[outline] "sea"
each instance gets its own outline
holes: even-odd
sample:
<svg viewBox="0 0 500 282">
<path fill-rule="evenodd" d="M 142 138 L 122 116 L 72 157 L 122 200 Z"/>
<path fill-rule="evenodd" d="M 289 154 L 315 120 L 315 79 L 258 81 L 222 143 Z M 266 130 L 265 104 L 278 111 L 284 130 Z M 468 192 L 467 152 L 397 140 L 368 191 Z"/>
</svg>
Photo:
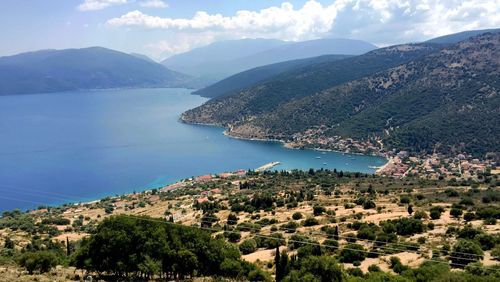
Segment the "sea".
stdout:
<svg viewBox="0 0 500 282">
<path fill-rule="evenodd" d="M 205 103 L 208 99 L 191 94 L 191 89 L 131 89 L 64 92 L 60 93 L 0 96 L 0 211 L 16 209 L 27 210 L 41 206 L 90 201 L 106 197 L 161 187 L 189 177 L 230 171 L 254 169 L 270 162 L 281 162 L 274 169 L 281 170 L 322 168 L 373 173 L 376 167 L 386 163 L 386 159 L 381 157 L 344 154 L 336 152 L 323 152 L 312 150 L 286 149 L 280 142 L 250 141 L 231 138 L 223 134 L 224 129 L 219 127 L 186 124 L 179 121 L 180 113 Z"/>
</svg>

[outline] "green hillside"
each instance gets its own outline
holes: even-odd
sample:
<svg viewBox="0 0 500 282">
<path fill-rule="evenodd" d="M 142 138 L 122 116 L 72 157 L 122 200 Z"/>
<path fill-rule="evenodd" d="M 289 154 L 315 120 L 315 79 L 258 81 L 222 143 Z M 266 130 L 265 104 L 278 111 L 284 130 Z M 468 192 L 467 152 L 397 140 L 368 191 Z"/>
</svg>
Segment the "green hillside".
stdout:
<svg viewBox="0 0 500 282">
<path fill-rule="evenodd" d="M 323 126 L 329 129 L 322 133 L 323 137 L 337 137 L 364 140 L 375 137 L 381 138 L 387 148 L 407 149 L 416 152 L 430 152 L 435 149 L 447 153 L 459 151 L 482 155 L 488 152 L 498 152 L 500 148 L 500 99 L 498 93 L 500 86 L 500 33 L 478 36 L 447 47 L 439 51 L 426 45 L 403 45 L 377 50 L 368 54 L 382 52 L 387 56 L 379 56 L 377 62 L 388 61 L 391 53 L 407 53 L 404 51 L 426 50 L 426 56 L 414 57 L 405 63 L 359 79 L 352 79 L 356 74 L 367 73 L 366 69 L 361 64 L 351 64 L 351 68 L 343 67 L 343 75 L 351 77 L 341 82 L 336 72 L 337 85 L 326 89 L 312 87 L 311 92 L 318 92 L 313 95 L 308 95 L 283 103 L 269 111 L 270 105 L 276 105 L 274 96 L 268 96 L 266 107 L 248 98 L 244 93 L 218 101 L 214 100 L 184 115 L 184 120 L 221 124 L 229 127 L 231 134 L 243 137 L 274 138 L 288 140 L 309 129 Z M 283 96 L 290 92 L 290 88 L 282 87 L 273 90 Z M 237 112 L 232 116 L 231 109 L 242 106 L 250 110 Z M 340 62 L 359 60 L 362 56 L 331 63 L 338 66 Z M 261 108 L 267 109 L 259 113 L 251 110 Z M 261 89 L 270 89 L 269 85 L 262 85 Z"/>
</svg>

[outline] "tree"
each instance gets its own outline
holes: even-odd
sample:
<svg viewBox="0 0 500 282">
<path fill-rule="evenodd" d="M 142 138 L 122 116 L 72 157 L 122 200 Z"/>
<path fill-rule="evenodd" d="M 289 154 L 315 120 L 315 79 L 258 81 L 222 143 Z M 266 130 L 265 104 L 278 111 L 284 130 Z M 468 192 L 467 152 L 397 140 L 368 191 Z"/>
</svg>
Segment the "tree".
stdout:
<svg viewBox="0 0 500 282">
<path fill-rule="evenodd" d="M 335 226 L 334 236 L 334 240 L 337 240 L 338 242 L 339 238 L 339 232 L 338 225 Z"/>
<path fill-rule="evenodd" d="M 412 205 L 408 205 L 408 209 L 407 210 L 409 215 L 411 216 L 412 212 L 413 214 L 413 209 Z"/>
<path fill-rule="evenodd" d="M 185 275 L 188 275 L 193 276 L 198 266 L 198 260 L 195 254 L 190 251 L 186 249 L 181 249 L 183 250 L 178 251 L 176 257 L 176 263 L 174 267 L 175 272 L 179 274 L 181 279 L 184 279 Z"/>
<path fill-rule="evenodd" d="M 284 277 L 288 274 L 290 270 L 289 261 L 289 257 L 286 251 L 279 252 L 279 248 L 276 248 L 275 263 L 276 273 L 276 280 L 277 282 L 282 281 Z"/>
<path fill-rule="evenodd" d="M 458 267 L 463 267 L 469 263 L 478 261 L 483 258 L 483 252 L 480 245 L 475 242 L 471 240 L 463 239 L 459 239 L 453 247 L 452 251 L 450 255 L 452 263 L 453 264 Z"/>
</svg>

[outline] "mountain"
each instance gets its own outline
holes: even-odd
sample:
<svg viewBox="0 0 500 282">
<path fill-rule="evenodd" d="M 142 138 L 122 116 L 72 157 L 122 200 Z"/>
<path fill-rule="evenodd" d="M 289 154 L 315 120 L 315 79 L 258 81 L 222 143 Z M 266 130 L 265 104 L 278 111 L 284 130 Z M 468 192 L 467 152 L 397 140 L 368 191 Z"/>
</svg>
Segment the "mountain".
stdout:
<svg viewBox="0 0 500 282">
<path fill-rule="evenodd" d="M 130 55 L 131 55 L 138 58 L 145 60 L 152 63 L 156 63 L 155 61 L 148 56 L 143 54 L 137 53 L 130 53 Z"/>
<path fill-rule="evenodd" d="M 257 67 L 231 76 L 216 83 L 191 93 L 193 94 L 211 98 L 217 97 L 229 94 L 232 92 L 237 91 L 268 79 L 272 79 L 275 75 L 289 71 L 309 65 L 335 61 L 349 57 L 349 55 L 326 55 L 322 56 L 304 59 L 294 60 Z"/>
<path fill-rule="evenodd" d="M 255 54 L 236 60 L 234 63 L 247 69 L 256 66 L 260 66 L 280 62 L 299 59 L 315 57 L 323 55 L 331 54 L 360 55 L 378 48 L 377 46 L 361 40 L 345 39 L 337 39 L 327 38 L 325 39 L 321 39 L 292 43 L 281 46 Z"/>
<path fill-rule="evenodd" d="M 187 121 L 215 124 L 226 126 L 252 119 L 261 114 L 274 111 L 282 104 L 308 96 L 340 84 L 400 65 L 435 51 L 439 49 L 439 45 L 422 43 L 424 44 L 410 44 L 378 49 L 359 56 L 352 57 L 330 62 L 312 64 L 281 73 L 265 81 L 221 97 L 214 98 L 203 105 L 185 113 L 183 118 Z"/>
<path fill-rule="evenodd" d="M 310 89 L 307 95 L 290 99 L 285 102 L 273 103 L 274 99 L 256 98 L 276 93 L 275 97 L 285 97 L 290 95 L 295 87 L 278 80 L 254 87 L 236 94 L 212 100 L 201 106 L 185 113 L 182 118 L 186 121 L 216 124 L 227 126 L 230 135 L 248 138 L 280 139 L 285 141 L 304 140 L 304 136 L 311 136 L 315 140 L 327 143 L 331 141 L 333 149 L 341 141 L 345 142 L 373 140 L 384 144 L 385 150 L 393 149 L 406 150 L 419 153 L 441 152 L 446 154 L 464 152 L 483 157 L 487 152 L 500 152 L 500 33 L 488 33 L 440 48 L 424 44 L 402 45 L 376 50 L 365 55 L 328 63 L 332 66 L 344 64 L 345 79 L 337 79 L 340 73 L 330 72 L 322 77 L 331 77 L 330 87 Z M 383 70 L 359 73 L 368 65 L 359 64 L 348 66 L 345 62 L 379 54 L 375 62 L 389 59 L 391 53 L 400 56 L 410 51 L 421 55 L 399 64 L 387 64 Z M 315 68 L 309 72 L 301 71 L 295 78 L 310 77 L 301 81 L 305 84 L 304 89 L 311 88 L 315 79 L 324 72 Z M 293 83 L 293 77 L 289 77 L 287 83 Z M 358 77 L 349 74 L 359 72 Z"/>
<path fill-rule="evenodd" d="M 217 42 L 204 47 L 198 48 L 188 52 L 171 57 L 163 61 L 162 64 L 174 70 L 194 76 L 204 78 L 208 82 L 213 82 L 240 72 L 257 67 L 285 61 L 307 58 L 330 54 L 358 55 L 377 48 L 377 47 L 364 41 L 347 39 L 323 39 L 300 42 L 287 42 L 275 40 L 261 39 L 244 39 L 242 40 L 237 40 Z"/>
<path fill-rule="evenodd" d="M 96 89 L 130 87 L 157 87 L 182 86 L 189 77 L 185 75 L 172 71 L 159 64 L 147 61 L 125 53 L 99 47 L 81 49 L 47 50 L 26 53 L 5 57 L 0 57 L 0 95 L 37 93 L 67 91 L 83 89 Z"/>
<path fill-rule="evenodd" d="M 427 43 L 449 44 L 457 43 L 475 36 L 486 33 L 495 33 L 500 31 L 500 27 L 496 29 L 491 29 L 475 30 L 465 31 L 457 33 L 442 36 L 428 40 Z"/>
<path fill-rule="evenodd" d="M 233 71 L 225 68 L 230 68 L 229 63 L 234 60 L 287 44 L 286 42 L 272 39 L 243 39 L 241 40 L 232 40 L 216 42 L 203 47 L 196 48 L 187 52 L 169 57 L 160 63 L 171 69 L 194 76 L 199 77 L 217 78 L 222 77 Z"/>
</svg>

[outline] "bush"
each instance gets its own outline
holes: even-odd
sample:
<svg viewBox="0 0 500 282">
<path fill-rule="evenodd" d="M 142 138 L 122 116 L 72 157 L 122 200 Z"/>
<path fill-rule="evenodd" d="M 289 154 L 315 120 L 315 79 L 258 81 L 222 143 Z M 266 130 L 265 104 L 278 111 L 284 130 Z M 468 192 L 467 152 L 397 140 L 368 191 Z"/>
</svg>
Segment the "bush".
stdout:
<svg viewBox="0 0 500 282">
<path fill-rule="evenodd" d="M 316 204 L 313 208 L 313 212 L 314 216 L 318 216 L 324 213 L 326 210 L 323 206 L 317 205 Z"/>
<path fill-rule="evenodd" d="M 309 227 L 307 226 L 313 226 L 319 224 L 319 221 L 317 219 L 310 217 L 312 218 L 308 218 L 303 221 L 303 226 Z"/>
<path fill-rule="evenodd" d="M 241 238 L 241 234 L 238 232 L 224 232 L 224 236 L 229 240 L 227 241 L 234 243 L 239 242 L 239 241 Z"/>
<path fill-rule="evenodd" d="M 453 217 L 458 219 L 463 213 L 462 209 L 455 207 L 450 210 L 450 215 Z"/>
<path fill-rule="evenodd" d="M 470 221 L 474 220 L 476 218 L 475 213 L 471 212 L 468 212 L 464 214 L 464 220 L 469 222 Z"/>
<path fill-rule="evenodd" d="M 348 244 L 341 250 L 340 255 L 340 261 L 346 263 L 352 263 L 356 261 L 363 261 L 365 258 L 365 251 L 362 245 L 356 244 Z"/>
<path fill-rule="evenodd" d="M 292 217 L 294 220 L 298 220 L 302 218 L 303 217 L 301 213 L 299 212 L 295 212 L 292 216 Z"/>
<path fill-rule="evenodd" d="M 450 255 L 451 256 L 451 260 L 454 265 L 458 267 L 462 267 L 472 262 L 478 261 L 483 258 L 483 252 L 479 244 L 471 240 L 461 239 L 453 246 L 453 249 Z"/>
<path fill-rule="evenodd" d="M 240 252 L 241 251 L 243 255 L 249 254 L 255 252 L 257 249 L 257 244 L 255 240 L 253 239 L 249 239 L 244 241 L 239 245 Z"/>
<path fill-rule="evenodd" d="M 51 252 L 47 251 L 40 251 L 36 252 L 31 252 L 25 253 L 20 257 L 19 261 L 19 265 L 26 268 L 30 275 L 35 271 L 42 273 L 48 272 L 57 265 L 58 260 L 55 254 Z"/>
<path fill-rule="evenodd" d="M 381 271 L 380 267 L 374 264 L 373 264 L 368 267 L 368 271 L 372 273 L 375 272 L 381 272 Z"/>
<path fill-rule="evenodd" d="M 409 196 L 401 196 L 400 199 L 400 203 L 403 204 L 409 204 L 411 200 Z"/>
<path fill-rule="evenodd" d="M 435 220 L 440 218 L 441 214 L 444 212 L 444 208 L 440 206 L 435 206 L 430 209 L 430 215 L 431 219 Z"/>
<path fill-rule="evenodd" d="M 363 204 L 363 208 L 366 209 L 371 209 L 376 208 L 376 205 L 374 201 L 370 200 L 366 201 Z"/>
<path fill-rule="evenodd" d="M 257 269 L 249 272 L 248 276 L 248 280 L 253 282 L 254 281 L 265 282 L 269 282 L 273 281 L 268 273 L 261 270 L 262 269 Z"/>
<path fill-rule="evenodd" d="M 425 211 L 419 210 L 417 211 L 416 211 L 413 217 L 416 219 L 420 219 L 419 220 L 423 219 L 427 219 L 428 217 L 427 213 Z"/>
<path fill-rule="evenodd" d="M 285 231 L 287 233 L 294 233 L 299 226 L 296 222 L 292 221 L 289 222 L 285 224 L 281 225 L 281 229 Z"/>
</svg>

